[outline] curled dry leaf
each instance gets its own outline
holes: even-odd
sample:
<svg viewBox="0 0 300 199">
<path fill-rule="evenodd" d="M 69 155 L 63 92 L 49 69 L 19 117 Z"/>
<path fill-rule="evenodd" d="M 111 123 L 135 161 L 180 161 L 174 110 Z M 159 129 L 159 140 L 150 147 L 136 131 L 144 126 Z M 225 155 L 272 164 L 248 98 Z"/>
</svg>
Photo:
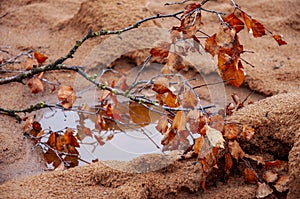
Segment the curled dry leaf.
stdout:
<svg viewBox="0 0 300 199">
<path fill-rule="evenodd" d="M 172 124 L 172 128 L 177 132 L 186 130 L 186 126 L 185 128 L 186 122 L 186 117 L 184 112 L 182 111 L 178 111 L 176 114 Z"/>
<path fill-rule="evenodd" d="M 163 94 L 167 92 L 170 92 L 169 87 L 169 79 L 168 79 L 165 77 L 159 77 L 155 82 L 152 88 L 152 90 L 158 93 L 159 94 Z"/>
<path fill-rule="evenodd" d="M 174 94 L 172 92 L 168 92 L 167 96 L 165 97 L 163 101 L 164 101 L 165 104 L 169 107 L 176 108 L 180 106 L 178 97 Z"/>
<path fill-rule="evenodd" d="M 243 28 L 244 30 L 244 23 L 236 16 L 235 16 L 234 12 L 229 15 L 223 18 L 223 20 L 236 30 L 237 33 L 241 31 Z"/>
<path fill-rule="evenodd" d="M 276 181 L 278 178 L 278 174 L 271 171 L 265 171 L 262 176 L 264 180 L 268 183 L 272 183 Z"/>
<path fill-rule="evenodd" d="M 245 154 L 244 157 L 247 158 L 252 159 L 250 160 L 256 161 L 258 165 L 261 164 L 261 165 L 265 165 L 265 162 L 262 156 L 255 155 L 251 155 Z"/>
<path fill-rule="evenodd" d="M 254 37 L 263 37 L 261 36 L 266 35 L 264 26 L 261 23 L 247 15 L 246 13 L 242 12 L 241 11 L 241 15 L 245 22 L 248 32 L 253 34 Z"/>
<path fill-rule="evenodd" d="M 207 137 L 209 141 L 211 146 L 213 147 L 222 148 L 224 149 L 224 143 L 225 141 L 221 132 L 213 128 L 208 125 L 205 126 L 206 132 L 206 137 Z"/>
<path fill-rule="evenodd" d="M 61 101 L 62 105 L 65 109 L 68 109 L 72 107 L 76 99 L 76 95 L 75 91 L 72 87 L 68 86 L 61 86 L 58 92 L 58 96 L 57 94 L 59 100 Z"/>
<path fill-rule="evenodd" d="M 34 57 L 35 57 L 39 64 L 43 64 L 48 58 L 47 56 L 43 54 L 38 52 L 34 52 Z"/>
<path fill-rule="evenodd" d="M 30 89 L 31 93 L 34 93 L 35 94 L 40 92 L 43 91 L 44 87 L 42 82 L 39 78 L 33 77 L 29 79 L 27 83 L 27 84 Z"/>
<path fill-rule="evenodd" d="M 283 40 L 281 35 L 274 35 L 272 36 L 278 44 L 279 46 L 284 45 L 288 44 L 287 43 L 287 42 Z"/>
<path fill-rule="evenodd" d="M 288 163 L 286 161 L 276 160 L 274 161 L 269 161 L 265 162 L 265 165 L 267 169 L 272 169 L 270 170 L 277 172 L 286 170 L 285 171 L 289 170 L 288 169 Z"/>
<path fill-rule="evenodd" d="M 189 124 L 190 131 L 195 134 L 198 133 L 200 133 L 202 129 L 203 129 L 206 124 L 206 121 L 201 111 L 199 110 L 191 110 L 187 115 L 187 120 Z M 202 135 L 205 135 L 205 131 L 204 134 Z"/>
<path fill-rule="evenodd" d="M 241 133 L 241 137 L 246 140 L 248 141 L 252 139 L 255 133 L 255 130 L 247 125 L 243 125 L 243 128 Z"/>
<path fill-rule="evenodd" d="M 215 34 L 206 39 L 205 44 L 205 51 L 209 53 L 213 56 L 217 55 L 219 51 L 219 48 L 216 41 L 216 35 L 218 34 Z"/>
<path fill-rule="evenodd" d="M 161 133 L 163 134 L 167 131 L 168 127 L 168 118 L 167 116 L 163 116 L 158 120 L 158 124 L 156 125 L 156 129 Z"/>
<path fill-rule="evenodd" d="M 168 56 L 166 65 L 164 65 L 170 69 L 177 71 L 177 72 L 185 68 L 186 68 L 185 63 L 184 65 L 183 58 L 179 55 L 175 53 L 171 52 L 170 52 Z"/>
<path fill-rule="evenodd" d="M 234 124 L 225 124 L 224 127 L 223 133 L 225 138 L 227 138 L 229 140 L 236 139 L 238 136 L 239 131 L 238 127 Z"/>
<path fill-rule="evenodd" d="M 266 183 L 262 183 L 258 182 L 258 187 L 256 191 L 256 197 L 259 198 L 264 198 L 269 195 L 273 193 L 273 189 L 269 187 Z"/>
<path fill-rule="evenodd" d="M 230 153 L 232 156 L 233 157 L 238 160 L 239 159 L 243 157 L 244 157 L 245 153 L 242 149 L 239 144 L 236 140 L 232 141 L 229 141 L 228 145 Z"/>
<path fill-rule="evenodd" d="M 200 152 L 204 143 L 204 136 L 200 136 L 200 137 L 195 139 L 194 146 L 194 151 L 196 154 L 200 154 Z"/>
<path fill-rule="evenodd" d="M 289 177 L 288 175 L 284 175 L 279 178 L 274 186 L 277 191 L 279 192 L 283 192 L 288 190 L 289 188 Z"/>
<path fill-rule="evenodd" d="M 246 182 L 252 184 L 256 184 L 256 183 L 258 180 L 256 174 L 253 170 L 249 168 L 245 168 L 244 171 L 244 178 Z"/>
</svg>

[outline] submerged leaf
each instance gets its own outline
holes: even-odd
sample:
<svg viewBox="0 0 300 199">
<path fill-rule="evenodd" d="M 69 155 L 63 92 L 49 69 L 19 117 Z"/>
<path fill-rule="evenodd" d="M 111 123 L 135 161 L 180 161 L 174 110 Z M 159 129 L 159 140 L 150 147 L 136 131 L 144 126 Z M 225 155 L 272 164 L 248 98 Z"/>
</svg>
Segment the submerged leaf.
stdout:
<svg viewBox="0 0 300 199">
<path fill-rule="evenodd" d="M 27 83 L 28 87 L 29 87 L 31 92 L 35 94 L 40 92 L 43 91 L 44 87 L 42 82 L 39 78 L 33 77 L 29 79 Z"/>
</svg>

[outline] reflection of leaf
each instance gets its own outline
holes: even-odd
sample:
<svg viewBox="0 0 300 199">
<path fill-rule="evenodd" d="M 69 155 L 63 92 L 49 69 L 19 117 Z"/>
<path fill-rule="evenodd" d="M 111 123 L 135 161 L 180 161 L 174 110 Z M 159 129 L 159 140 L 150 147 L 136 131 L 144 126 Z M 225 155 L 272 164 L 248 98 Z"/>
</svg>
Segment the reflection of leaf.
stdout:
<svg viewBox="0 0 300 199">
<path fill-rule="evenodd" d="M 219 50 L 218 46 L 217 45 L 216 38 L 216 34 L 215 34 L 210 37 L 206 39 L 205 44 L 205 48 L 206 52 L 210 53 L 213 56 L 217 55 Z"/>
<path fill-rule="evenodd" d="M 162 116 L 158 121 L 158 123 L 156 127 L 156 128 L 159 132 L 163 134 L 167 131 L 168 127 L 168 117 L 164 116 Z"/>
<path fill-rule="evenodd" d="M 129 104 L 129 114 L 132 121 L 137 124 L 141 126 L 143 126 L 148 125 L 151 121 L 151 119 L 149 113 L 149 109 L 148 109 L 144 106 L 136 102 L 131 101 Z"/>
<path fill-rule="evenodd" d="M 76 99 L 76 96 L 75 91 L 72 87 L 68 86 L 61 86 L 58 92 L 58 98 L 61 102 L 63 107 L 66 109 L 68 109 L 72 107 Z"/>
<path fill-rule="evenodd" d="M 33 77 L 29 79 L 27 83 L 28 87 L 29 87 L 31 92 L 35 94 L 40 92 L 43 91 L 44 87 L 42 82 L 39 78 Z"/>
<path fill-rule="evenodd" d="M 200 136 L 200 137 L 195 139 L 194 147 L 194 151 L 196 154 L 200 154 L 200 152 L 204 143 L 204 136 Z"/>
<path fill-rule="evenodd" d="M 95 136 L 95 138 L 97 141 L 101 146 L 105 144 L 105 142 L 104 142 L 102 137 L 100 136 Z"/>
<path fill-rule="evenodd" d="M 66 158 L 65 156 L 64 161 L 68 163 L 69 165 L 69 167 L 73 167 L 78 166 L 78 156 L 74 156 L 66 155 Z"/>
<path fill-rule="evenodd" d="M 64 140 L 66 145 L 70 145 L 76 147 L 80 147 L 78 143 L 76 138 L 75 138 L 73 134 L 74 132 L 72 129 L 68 128 L 67 128 L 64 134 Z"/>
<path fill-rule="evenodd" d="M 52 132 L 49 137 L 47 143 L 49 146 L 53 148 L 54 146 L 55 148 L 56 142 L 56 133 L 54 132 Z"/>
<path fill-rule="evenodd" d="M 61 161 L 57 155 L 52 150 L 48 149 L 48 150 L 45 154 L 44 152 L 44 157 L 47 163 L 49 164 L 53 163 L 54 168 L 56 168 L 60 165 Z"/>
</svg>

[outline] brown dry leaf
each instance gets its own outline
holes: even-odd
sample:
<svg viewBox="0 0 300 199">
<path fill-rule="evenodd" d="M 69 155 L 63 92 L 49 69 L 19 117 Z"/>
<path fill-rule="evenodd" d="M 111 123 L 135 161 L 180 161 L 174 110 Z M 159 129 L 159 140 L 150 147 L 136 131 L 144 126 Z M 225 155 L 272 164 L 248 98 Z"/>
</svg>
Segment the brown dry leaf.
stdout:
<svg viewBox="0 0 300 199">
<path fill-rule="evenodd" d="M 163 41 L 161 42 L 160 42 L 156 45 L 155 46 L 155 47 L 150 50 L 150 53 L 153 57 L 158 58 L 161 60 L 162 60 L 167 57 L 168 57 L 169 52 L 171 44 L 167 42 Z"/>
<path fill-rule="evenodd" d="M 287 42 L 283 40 L 281 35 L 274 35 L 272 36 L 278 44 L 279 46 L 283 45 L 287 45 Z"/>
<path fill-rule="evenodd" d="M 241 16 L 242 16 L 244 20 L 249 33 L 252 33 L 254 37 L 263 37 L 261 36 L 266 35 L 264 26 L 261 23 L 254 19 L 248 16 L 247 15 L 246 13 L 242 12 L 241 11 Z"/>
<path fill-rule="evenodd" d="M 102 95 L 98 98 L 98 102 L 102 102 L 103 100 L 107 99 L 110 94 L 110 91 L 106 90 L 105 89 L 102 93 Z"/>
<path fill-rule="evenodd" d="M 177 132 L 181 131 L 186 130 L 186 117 L 184 112 L 182 111 L 178 111 L 176 114 L 174 120 L 173 118 L 172 128 Z"/>
<path fill-rule="evenodd" d="M 75 131 L 70 128 L 67 128 L 64 134 L 64 140 L 66 145 L 70 145 L 76 147 L 80 147 L 80 146 L 77 141 L 77 140 L 74 136 L 73 134 L 74 132 Z"/>
<path fill-rule="evenodd" d="M 79 164 L 78 160 L 78 156 L 73 156 L 67 155 L 64 159 L 64 161 L 69 163 L 70 166 L 68 167 L 74 167 L 78 166 L 78 162 Z"/>
<path fill-rule="evenodd" d="M 34 57 L 35 57 L 39 64 L 43 64 L 48 58 L 47 56 L 43 54 L 38 52 L 34 52 Z"/>
<path fill-rule="evenodd" d="M 185 108 L 195 108 L 193 107 L 197 106 L 198 102 L 196 97 L 194 93 L 190 90 L 186 92 L 185 91 L 182 103 L 182 106 Z"/>
<path fill-rule="evenodd" d="M 181 34 L 179 30 L 175 27 L 172 27 L 172 29 L 170 33 L 170 37 L 172 44 L 175 44 L 177 40 L 179 40 L 181 38 Z"/>
<path fill-rule="evenodd" d="M 203 116 L 202 112 L 199 110 L 191 110 L 187 115 L 187 120 L 189 124 L 190 131 L 195 134 L 198 133 L 200 133 L 202 128 L 206 125 L 206 121 L 204 117 Z M 203 135 L 205 135 L 204 133 Z"/>
<path fill-rule="evenodd" d="M 265 171 L 262 176 L 264 180 L 268 183 L 272 183 L 276 181 L 278 178 L 278 174 L 271 171 Z"/>
<path fill-rule="evenodd" d="M 236 35 L 236 30 L 234 29 L 232 29 L 220 27 L 216 35 L 215 41 L 218 47 L 221 48 L 232 49 L 233 47 Z"/>
<path fill-rule="evenodd" d="M 208 138 L 209 142 L 212 147 L 223 148 L 224 150 L 224 143 L 225 141 L 221 132 L 213 128 L 208 125 L 205 126 L 206 132 L 206 137 Z"/>
<path fill-rule="evenodd" d="M 159 77 L 155 82 L 152 88 L 152 90 L 158 93 L 159 94 L 163 94 L 167 92 L 171 92 L 170 91 L 168 87 L 169 87 L 169 79 L 168 79 L 165 77 Z"/>
<path fill-rule="evenodd" d="M 200 152 L 204 143 L 204 136 L 200 136 L 200 137 L 195 139 L 194 144 L 194 151 L 196 154 L 200 154 Z"/>
<path fill-rule="evenodd" d="M 252 139 L 255 133 L 255 130 L 247 125 L 243 125 L 243 129 L 241 135 L 241 137 L 248 141 Z"/>
<path fill-rule="evenodd" d="M 218 34 L 215 34 L 206 39 L 205 44 L 205 51 L 209 53 L 213 56 L 217 55 L 219 52 L 219 48 L 216 41 L 216 35 Z"/>
<path fill-rule="evenodd" d="M 53 170 L 58 171 L 63 171 L 67 169 L 64 164 L 65 163 L 61 162 L 58 167 Z"/>
<path fill-rule="evenodd" d="M 245 168 L 244 171 L 244 178 L 246 182 L 252 184 L 256 184 L 256 183 L 258 180 L 256 174 L 253 170 L 249 168 Z"/>
<path fill-rule="evenodd" d="M 57 94 L 59 100 L 61 101 L 62 105 L 65 109 L 68 109 L 72 107 L 76 99 L 76 96 L 75 91 L 72 87 L 68 86 L 61 86 L 58 92 L 58 96 Z"/>
<path fill-rule="evenodd" d="M 258 187 L 256 191 L 256 197 L 259 198 L 264 198 L 269 195 L 273 193 L 273 189 L 269 187 L 266 183 L 262 183 L 258 182 Z"/>
<path fill-rule="evenodd" d="M 225 156 L 225 164 L 224 168 L 226 173 L 229 175 L 230 173 L 230 169 L 231 169 L 233 165 L 233 161 L 231 156 L 230 153 L 226 153 Z"/>
<path fill-rule="evenodd" d="M 40 92 L 43 91 L 44 87 L 42 82 L 39 78 L 33 77 L 29 79 L 27 83 L 27 84 L 30 89 L 31 93 L 34 93 L 35 94 Z"/>
<path fill-rule="evenodd" d="M 244 23 L 236 16 L 235 16 L 234 12 L 224 18 L 222 19 L 232 27 L 235 28 L 236 32 L 237 33 L 241 31 L 243 28 L 244 30 Z"/>
<path fill-rule="evenodd" d="M 35 121 L 32 123 L 32 128 L 37 131 L 41 131 L 42 129 L 41 124 L 39 122 Z"/>
<path fill-rule="evenodd" d="M 261 165 L 265 165 L 265 162 L 262 156 L 255 155 L 251 155 L 245 154 L 244 157 L 247 158 L 252 159 L 250 160 L 256 161 L 258 165 L 261 164 Z"/>
<path fill-rule="evenodd" d="M 32 127 L 33 119 L 31 116 L 29 119 L 27 119 L 23 126 L 23 133 L 25 133 Z"/>
<path fill-rule="evenodd" d="M 285 170 L 287 171 L 288 169 L 288 162 L 279 160 L 274 160 L 276 161 L 269 161 L 265 162 L 265 165 L 267 169 L 271 169 L 276 172 L 282 171 Z"/>
<path fill-rule="evenodd" d="M 149 112 L 149 109 L 144 106 L 143 105 L 136 102 L 131 101 L 129 104 L 129 114 L 132 121 L 137 124 L 141 126 L 144 126 L 150 124 L 151 120 Z"/>
<path fill-rule="evenodd" d="M 168 117 L 166 116 L 162 116 L 158 121 L 158 123 L 156 127 L 156 128 L 159 132 L 163 134 L 167 131 L 168 127 Z"/>
<path fill-rule="evenodd" d="M 233 141 L 229 141 L 228 145 L 230 153 L 231 153 L 232 157 L 233 157 L 238 160 L 239 159 L 243 157 L 244 157 L 245 153 L 244 152 L 237 141 L 235 140 Z"/>
<path fill-rule="evenodd" d="M 224 128 L 224 119 L 222 115 L 218 114 L 219 115 L 215 115 L 209 118 L 210 119 L 209 122 L 210 126 L 215 129 L 222 132 Z"/>
<path fill-rule="evenodd" d="M 176 108 L 180 106 L 179 101 L 177 96 L 171 92 L 168 92 L 167 96 L 165 97 L 163 101 L 164 101 L 165 104 L 169 107 Z"/>
<path fill-rule="evenodd" d="M 284 192 L 288 190 L 289 188 L 289 177 L 288 175 L 284 175 L 279 178 L 274 186 L 277 191 L 280 192 Z"/>
<path fill-rule="evenodd" d="M 237 126 L 238 125 L 232 124 L 225 124 L 224 127 L 223 133 L 225 138 L 227 138 L 229 140 L 236 139 L 238 136 L 239 130 Z"/>
<path fill-rule="evenodd" d="M 63 151 L 64 149 L 64 145 L 65 147 L 64 142 L 64 137 L 60 135 L 57 134 L 56 137 L 56 141 L 54 149 L 58 150 L 59 151 Z"/>
</svg>

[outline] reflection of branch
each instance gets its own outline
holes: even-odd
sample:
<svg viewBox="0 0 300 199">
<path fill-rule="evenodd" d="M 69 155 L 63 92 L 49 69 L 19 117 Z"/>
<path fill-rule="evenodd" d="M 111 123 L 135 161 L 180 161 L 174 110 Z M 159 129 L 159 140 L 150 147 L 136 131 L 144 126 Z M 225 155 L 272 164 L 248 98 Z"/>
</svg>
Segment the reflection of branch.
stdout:
<svg viewBox="0 0 300 199">
<path fill-rule="evenodd" d="M 30 50 L 26 52 L 22 52 L 17 55 L 16 56 L 11 58 L 5 62 L 1 64 L 0 63 L 0 67 L 4 66 L 5 65 L 12 64 L 16 63 L 16 60 L 20 57 L 24 55 L 29 56 L 29 54 L 33 51 L 31 50 Z M 1 51 L 5 52 L 2 50 L 1 50 Z"/>
</svg>

